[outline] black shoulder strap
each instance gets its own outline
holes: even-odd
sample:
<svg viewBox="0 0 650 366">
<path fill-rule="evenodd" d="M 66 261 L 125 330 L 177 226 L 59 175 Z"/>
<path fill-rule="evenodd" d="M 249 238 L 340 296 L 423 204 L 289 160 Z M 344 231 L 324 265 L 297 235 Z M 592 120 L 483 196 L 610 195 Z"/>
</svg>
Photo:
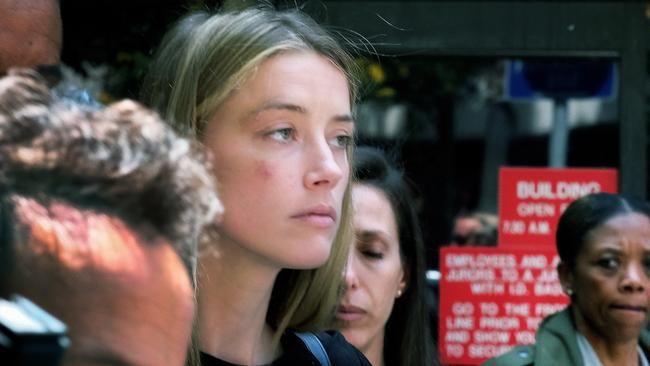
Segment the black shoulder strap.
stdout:
<svg viewBox="0 0 650 366">
<path fill-rule="evenodd" d="M 321 366 L 331 366 L 330 360 L 324 348 L 322 343 L 318 337 L 312 332 L 294 333 L 301 339 L 307 348 L 316 358 L 320 362 Z"/>
</svg>

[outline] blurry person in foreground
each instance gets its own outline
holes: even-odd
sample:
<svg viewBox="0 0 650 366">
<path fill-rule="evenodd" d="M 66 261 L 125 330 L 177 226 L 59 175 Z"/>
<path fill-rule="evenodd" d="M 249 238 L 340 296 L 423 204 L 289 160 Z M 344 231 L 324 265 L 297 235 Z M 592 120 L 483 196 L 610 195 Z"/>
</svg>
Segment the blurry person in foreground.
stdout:
<svg viewBox="0 0 650 366">
<path fill-rule="evenodd" d="M 392 166 L 382 151 L 368 147 L 358 147 L 355 152 L 353 166 L 355 180 L 352 187 L 353 223 L 356 241 L 351 245 L 345 275 L 346 289 L 336 317 L 346 339 L 364 353 L 373 366 L 385 366 L 433 365 L 433 342 L 430 336 L 428 311 L 425 302 L 425 253 L 417 216 L 412 205 L 412 195 L 401 171 Z"/>
<path fill-rule="evenodd" d="M 561 261 L 558 265 L 558 274 L 565 293 L 571 298 L 570 305 L 564 310 L 546 317 L 540 325 L 534 345 L 520 346 L 503 355 L 488 361 L 485 365 L 622 365 L 635 366 L 648 365 L 648 357 L 650 350 L 650 333 L 645 329 L 650 315 L 650 208 L 647 203 L 627 196 L 604 193 L 598 193 L 586 196 L 572 203 L 561 216 L 556 233 L 556 244 Z"/>
<path fill-rule="evenodd" d="M 213 223 L 221 208 L 205 157 L 196 145 L 175 135 L 154 113 L 131 101 L 121 101 L 102 110 L 91 110 L 54 100 L 41 76 L 32 70 L 13 69 L 0 82 L 0 218 L 3 230 L 0 246 L 0 295 L 4 298 L 17 294 L 30 300 L 63 322 L 68 328 L 70 345 L 63 357 L 64 365 L 182 365 L 185 361 L 194 312 L 193 288 L 197 243 L 204 228 Z"/>
</svg>

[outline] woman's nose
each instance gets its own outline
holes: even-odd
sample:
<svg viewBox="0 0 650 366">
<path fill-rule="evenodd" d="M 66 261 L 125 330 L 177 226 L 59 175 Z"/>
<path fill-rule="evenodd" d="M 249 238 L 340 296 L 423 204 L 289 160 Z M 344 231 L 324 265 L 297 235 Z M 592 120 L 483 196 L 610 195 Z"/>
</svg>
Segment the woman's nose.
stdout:
<svg viewBox="0 0 650 366">
<path fill-rule="evenodd" d="M 622 289 L 627 292 L 636 292 L 645 290 L 647 286 L 648 279 L 642 267 L 642 265 L 638 264 L 630 264 L 625 267 L 624 276 L 621 282 Z"/>
<path fill-rule="evenodd" d="M 356 266 L 354 258 L 354 255 L 350 255 L 347 262 L 344 273 L 344 277 L 346 289 L 353 289 L 358 287 L 359 281 L 357 275 Z"/>
<path fill-rule="evenodd" d="M 308 168 L 305 177 L 305 185 L 310 189 L 331 189 L 337 185 L 344 175 L 343 169 L 337 161 L 331 148 L 325 140 L 323 142 L 316 143 L 308 151 L 310 155 L 308 159 Z"/>
</svg>

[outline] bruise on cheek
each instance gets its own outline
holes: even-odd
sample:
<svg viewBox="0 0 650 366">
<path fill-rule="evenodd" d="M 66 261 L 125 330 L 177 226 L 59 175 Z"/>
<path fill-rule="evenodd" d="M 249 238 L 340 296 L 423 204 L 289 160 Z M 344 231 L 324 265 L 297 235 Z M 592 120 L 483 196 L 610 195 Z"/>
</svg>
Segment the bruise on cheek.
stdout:
<svg viewBox="0 0 650 366">
<path fill-rule="evenodd" d="M 273 174 L 270 168 L 268 163 L 265 161 L 260 160 L 256 160 L 254 163 L 255 170 L 255 174 L 265 179 L 266 180 L 270 180 L 273 176 Z"/>
</svg>

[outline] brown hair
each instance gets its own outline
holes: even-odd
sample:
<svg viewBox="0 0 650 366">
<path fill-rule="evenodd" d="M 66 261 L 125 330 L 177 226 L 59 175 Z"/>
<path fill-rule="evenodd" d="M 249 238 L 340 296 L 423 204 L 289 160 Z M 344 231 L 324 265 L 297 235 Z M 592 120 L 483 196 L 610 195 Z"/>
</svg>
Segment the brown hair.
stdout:
<svg viewBox="0 0 650 366">
<path fill-rule="evenodd" d="M 99 110 L 93 110 L 68 102 L 62 103 L 51 96 L 44 80 L 34 71 L 23 69 L 12 69 L 7 77 L 0 79 L 0 190 L 6 205 L 8 197 L 17 195 L 42 200 L 56 198 L 74 205 L 112 212 L 130 222 L 149 225 L 169 240 L 193 279 L 195 267 L 197 240 L 204 226 L 212 224 L 222 210 L 206 155 L 199 145 L 178 136 L 162 122 L 158 116 L 135 102 L 126 100 Z M 1 213 L 3 218 L 9 214 L 5 210 Z"/>
</svg>

